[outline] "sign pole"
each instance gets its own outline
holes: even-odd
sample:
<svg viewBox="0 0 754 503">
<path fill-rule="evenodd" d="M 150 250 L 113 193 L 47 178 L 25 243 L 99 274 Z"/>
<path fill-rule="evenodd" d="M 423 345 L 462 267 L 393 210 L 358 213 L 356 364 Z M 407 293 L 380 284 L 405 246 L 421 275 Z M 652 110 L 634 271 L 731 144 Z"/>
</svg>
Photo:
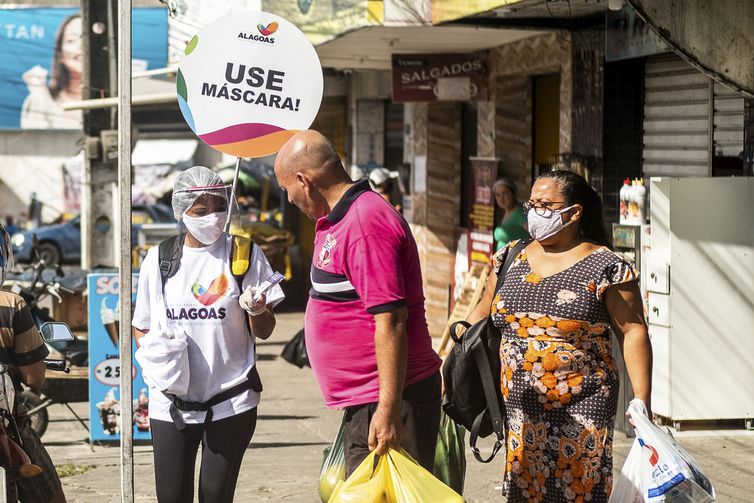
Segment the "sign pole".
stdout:
<svg viewBox="0 0 754 503">
<path fill-rule="evenodd" d="M 131 154 L 131 97 L 131 50 L 132 4 L 131 0 L 119 0 L 118 5 L 118 64 L 119 68 L 118 93 L 118 170 L 120 221 L 119 271 L 120 365 L 121 457 L 121 502 L 126 503 L 134 503 L 133 445 L 132 342 L 131 319 L 132 288 L 131 253 L 131 183 L 132 177 Z"/>
<path fill-rule="evenodd" d="M 228 202 L 228 213 L 224 230 L 227 233 L 230 229 L 233 208 L 233 204 L 235 201 L 235 196 L 237 187 L 237 183 L 239 178 L 241 157 L 237 157 L 236 161 L 234 177 L 232 185 L 232 189 L 230 198 Z"/>
</svg>

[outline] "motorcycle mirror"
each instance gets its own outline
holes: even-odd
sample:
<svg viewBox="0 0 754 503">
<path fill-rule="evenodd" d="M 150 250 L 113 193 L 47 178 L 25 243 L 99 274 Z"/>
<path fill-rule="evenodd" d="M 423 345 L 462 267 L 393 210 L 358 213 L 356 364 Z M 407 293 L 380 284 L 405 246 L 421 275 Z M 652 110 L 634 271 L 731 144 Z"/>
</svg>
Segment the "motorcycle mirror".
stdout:
<svg viewBox="0 0 754 503">
<path fill-rule="evenodd" d="M 58 322 L 45 322 L 40 328 L 41 335 L 46 342 L 61 342 L 74 340 L 73 334 L 66 323 Z"/>
<path fill-rule="evenodd" d="M 32 234 L 31 239 L 32 240 L 31 255 L 32 262 L 36 262 L 40 259 L 39 250 L 39 242 L 38 238 L 36 234 Z"/>
</svg>

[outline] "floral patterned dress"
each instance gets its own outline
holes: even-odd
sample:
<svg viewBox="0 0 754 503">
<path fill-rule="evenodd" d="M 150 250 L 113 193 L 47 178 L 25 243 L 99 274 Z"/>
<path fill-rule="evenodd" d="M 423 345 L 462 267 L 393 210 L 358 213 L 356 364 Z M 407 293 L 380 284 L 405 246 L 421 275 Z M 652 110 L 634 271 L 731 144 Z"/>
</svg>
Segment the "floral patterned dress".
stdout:
<svg viewBox="0 0 754 503">
<path fill-rule="evenodd" d="M 636 280 L 638 276 L 634 268 L 610 250 L 602 247 L 560 273 L 543 278 L 533 272 L 527 260 L 525 250 L 515 259 L 492 303 L 491 314 L 495 325 L 502 332 L 501 355 L 502 368 L 501 387 L 506 402 L 508 435 L 505 483 L 508 502 L 607 502 L 612 486 L 612 442 L 619 386 L 617 369 L 613 359 L 609 317 L 602 296 L 611 285 Z M 496 270 L 503 262 L 512 243 L 495 256 Z"/>
</svg>

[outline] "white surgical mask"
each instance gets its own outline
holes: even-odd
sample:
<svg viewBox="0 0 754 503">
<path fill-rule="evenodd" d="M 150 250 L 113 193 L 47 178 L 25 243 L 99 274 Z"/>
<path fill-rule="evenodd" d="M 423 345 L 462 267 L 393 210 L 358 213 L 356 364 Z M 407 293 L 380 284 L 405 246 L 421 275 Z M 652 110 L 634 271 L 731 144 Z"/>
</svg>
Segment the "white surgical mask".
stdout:
<svg viewBox="0 0 754 503">
<path fill-rule="evenodd" d="M 183 217 L 183 221 L 188 231 L 193 236 L 204 245 L 210 245 L 217 241 L 223 233 L 227 217 L 227 211 L 211 213 L 201 217 L 193 217 L 189 216 L 184 213 Z"/>
<path fill-rule="evenodd" d="M 561 215 L 572 208 L 571 206 L 557 210 L 553 210 L 549 217 L 538 215 L 534 208 L 529 209 L 527 216 L 528 231 L 532 238 L 538 241 L 546 239 L 556 234 L 575 221 L 570 219 L 564 223 Z"/>
</svg>

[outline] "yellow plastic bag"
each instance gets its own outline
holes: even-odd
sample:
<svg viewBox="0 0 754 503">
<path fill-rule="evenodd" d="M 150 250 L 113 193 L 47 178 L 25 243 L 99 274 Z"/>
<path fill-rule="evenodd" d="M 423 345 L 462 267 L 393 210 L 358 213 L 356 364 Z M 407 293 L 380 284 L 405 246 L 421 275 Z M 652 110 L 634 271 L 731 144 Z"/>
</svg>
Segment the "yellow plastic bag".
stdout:
<svg viewBox="0 0 754 503">
<path fill-rule="evenodd" d="M 422 467 L 404 451 L 397 451 L 390 449 L 386 455 L 378 457 L 375 467 L 375 452 L 370 453 L 345 482 L 338 484 L 328 503 L 463 503 L 464 499 Z"/>
</svg>

